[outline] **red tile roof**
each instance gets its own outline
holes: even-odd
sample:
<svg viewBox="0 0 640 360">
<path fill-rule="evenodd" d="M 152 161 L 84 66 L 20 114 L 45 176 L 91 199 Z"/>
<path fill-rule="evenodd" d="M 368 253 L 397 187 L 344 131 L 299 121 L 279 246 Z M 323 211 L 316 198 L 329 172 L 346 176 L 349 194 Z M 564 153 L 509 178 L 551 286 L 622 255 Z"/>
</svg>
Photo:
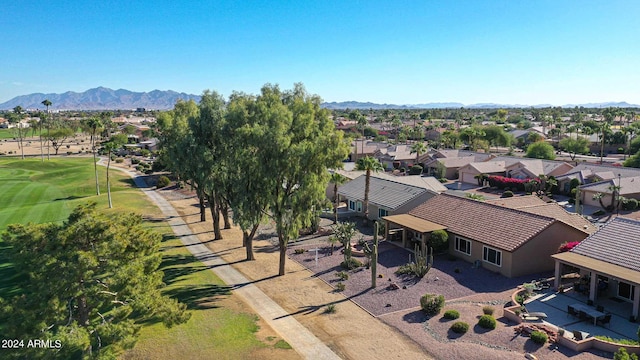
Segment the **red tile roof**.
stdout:
<svg viewBox="0 0 640 360">
<path fill-rule="evenodd" d="M 442 194 L 429 199 L 408 213 L 412 215 L 447 227 L 449 232 L 510 252 L 515 250 L 542 231 L 557 221 L 550 217 L 533 214 L 492 204 L 446 194 Z"/>
</svg>

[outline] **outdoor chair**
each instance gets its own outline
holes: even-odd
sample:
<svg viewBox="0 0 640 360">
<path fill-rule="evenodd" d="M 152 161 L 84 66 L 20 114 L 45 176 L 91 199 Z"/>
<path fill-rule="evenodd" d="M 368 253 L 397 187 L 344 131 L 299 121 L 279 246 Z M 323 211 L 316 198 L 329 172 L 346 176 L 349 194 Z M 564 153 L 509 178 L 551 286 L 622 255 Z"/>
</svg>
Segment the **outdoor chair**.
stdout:
<svg viewBox="0 0 640 360">
<path fill-rule="evenodd" d="M 603 317 L 596 320 L 596 324 L 600 326 L 608 325 L 608 327 L 610 327 L 611 317 L 612 319 L 612 314 L 608 313 L 610 314 L 607 314 Z"/>
<path fill-rule="evenodd" d="M 567 311 L 568 315 L 575 317 L 578 317 L 578 314 L 576 310 L 572 306 L 568 305 L 567 307 Z"/>
<path fill-rule="evenodd" d="M 580 320 L 587 320 L 588 318 L 587 313 L 581 310 L 578 312 L 578 316 Z"/>
<path fill-rule="evenodd" d="M 573 333 L 574 339 L 578 341 L 585 339 L 588 335 L 588 333 L 584 333 L 580 331 L 576 330 L 574 330 Z"/>
<path fill-rule="evenodd" d="M 604 312 L 604 306 L 602 305 L 597 305 L 596 310 L 600 312 Z"/>
</svg>

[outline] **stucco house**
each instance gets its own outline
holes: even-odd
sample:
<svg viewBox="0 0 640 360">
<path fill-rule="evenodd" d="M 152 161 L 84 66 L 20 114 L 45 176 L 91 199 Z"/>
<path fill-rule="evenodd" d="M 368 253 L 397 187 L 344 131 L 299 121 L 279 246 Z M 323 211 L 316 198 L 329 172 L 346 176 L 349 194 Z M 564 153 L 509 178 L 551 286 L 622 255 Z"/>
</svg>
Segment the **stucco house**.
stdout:
<svg viewBox="0 0 640 360">
<path fill-rule="evenodd" d="M 403 144 L 405 145 L 390 145 L 386 147 L 379 148 L 374 152 L 373 157 L 377 158 L 382 163 L 386 170 L 391 170 L 403 167 L 407 168 L 411 165 L 424 163 L 429 157 L 428 153 L 420 154 L 416 162 L 416 153 L 411 153 L 411 145 Z"/>
<path fill-rule="evenodd" d="M 633 198 L 640 201 L 640 176 L 634 177 L 621 177 L 589 184 L 579 186 L 580 195 L 580 202 L 585 205 L 596 206 L 600 206 L 600 200 L 594 198 L 595 195 L 599 193 L 604 194 L 601 200 L 603 205 L 607 206 L 612 204 L 613 189 L 618 186 L 621 188 L 616 192 L 625 198 Z"/>
<path fill-rule="evenodd" d="M 584 228 L 577 228 L 553 217 L 446 194 L 441 194 L 426 201 L 404 215 L 397 217 L 385 217 L 387 233 L 401 230 L 403 245 L 410 247 L 410 241 L 422 241 L 434 229 L 446 229 L 449 235 L 449 253 L 459 258 L 508 277 L 513 277 L 553 270 L 555 261 L 550 256 L 556 253 L 561 244 L 568 241 L 581 241 L 589 235 Z"/>
<path fill-rule="evenodd" d="M 569 251 L 556 254 L 552 256 L 555 262 L 555 288 L 560 286 L 559 280 L 567 267 L 573 269 L 578 268 L 585 279 L 589 279 L 588 299 L 595 303 L 599 300 L 614 299 L 630 304 L 630 320 L 638 319 L 640 304 L 640 236 L 640 221 L 621 217 L 615 217 L 586 239 Z"/>
<path fill-rule="evenodd" d="M 498 161 L 490 160 L 492 161 L 480 162 L 476 162 L 470 163 L 460 168 L 458 172 L 459 176 L 458 178 L 460 182 L 470 184 L 477 184 L 477 180 L 476 176 L 482 174 L 493 175 L 497 175 L 504 176 L 506 168 L 506 164 L 505 161 Z"/>
<path fill-rule="evenodd" d="M 381 174 L 372 174 L 370 180 L 369 203 L 369 220 L 376 220 L 388 215 L 399 214 L 405 213 L 427 200 L 439 193 L 429 188 L 432 182 L 425 182 L 421 185 L 417 184 L 408 184 L 401 181 L 406 177 L 397 177 Z M 346 201 L 348 210 L 353 213 L 361 216 L 364 215 L 364 194 L 366 175 L 362 175 L 339 187 L 338 194 L 342 200 Z M 405 178 L 414 178 L 412 175 Z M 438 183 L 445 190 L 447 189 Z"/>
</svg>

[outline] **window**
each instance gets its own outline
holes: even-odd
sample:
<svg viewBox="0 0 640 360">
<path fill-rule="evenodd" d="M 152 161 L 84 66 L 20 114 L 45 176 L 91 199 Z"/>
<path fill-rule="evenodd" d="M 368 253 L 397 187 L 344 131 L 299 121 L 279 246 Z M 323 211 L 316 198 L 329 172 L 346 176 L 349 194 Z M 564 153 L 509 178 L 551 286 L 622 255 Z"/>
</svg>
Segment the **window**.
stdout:
<svg viewBox="0 0 640 360">
<path fill-rule="evenodd" d="M 349 210 L 355 211 L 355 202 L 351 200 L 349 200 Z"/>
<path fill-rule="evenodd" d="M 486 262 L 493 264 L 497 266 L 501 266 L 501 251 L 485 246 L 483 248 L 483 260 Z"/>
<path fill-rule="evenodd" d="M 621 281 L 618 284 L 618 297 L 626 299 L 633 301 L 634 299 L 635 286 L 632 285 Z"/>
<path fill-rule="evenodd" d="M 363 210 L 362 203 L 361 201 L 357 201 L 356 205 L 356 209 L 358 212 L 362 212 Z"/>
<path fill-rule="evenodd" d="M 457 236 L 455 238 L 455 250 L 470 256 L 471 254 L 471 241 Z"/>
<path fill-rule="evenodd" d="M 378 217 L 381 218 L 388 215 L 388 211 L 385 209 L 380 208 L 378 211 Z"/>
</svg>

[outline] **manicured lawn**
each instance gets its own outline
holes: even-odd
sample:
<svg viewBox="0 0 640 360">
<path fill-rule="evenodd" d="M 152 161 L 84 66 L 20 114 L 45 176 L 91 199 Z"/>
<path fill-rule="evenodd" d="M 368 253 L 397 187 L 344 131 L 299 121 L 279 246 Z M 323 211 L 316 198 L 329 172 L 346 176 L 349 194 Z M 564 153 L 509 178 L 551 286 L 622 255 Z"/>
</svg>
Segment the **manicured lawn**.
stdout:
<svg viewBox="0 0 640 360">
<path fill-rule="evenodd" d="M 257 328 L 255 316 L 230 310 L 219 306 L 219 301 L 230 294 L 229 290 L 220 279 L 192 256 L 173 235 L 171 229 L 165 222 L 149 221 L 148 226 L 163 234 L 163 260 L 161 267 L 165 274 L 164 280 L 167 285 L 165 292 L 187 304 L 193 316 L 187 323 L 168 329 L 159 323 L 145 325 L 141 332 L 140 340 L 134 349 L 123 355 L 128 359 L 157 359 L 178 358 L 189 359 L 222 358 L 245 358 L 255 349 L 268 346 L 256 339 L 255 332 Z M 107 209 L 106 188 L 102 188 L 100 196 L 96 197 L 92 158 L 71 158 L 46 160 L 34 159 L 5 159 L 0 160 L 0 233 L 10 223 L 45 222 L 60 222 L 66 219 L 70 212 L 76 205 L 92 201 L 97 202 L 99 208 Z M 134 211 L 148 218 L 159 218 L 161 213 L 142 192 L 132 187 L 133 181 L 116 170 L 111 170 L 114 209 L 108 211 Z M 4 245 L 0 239 L 0 296 L 6 296 L 18 290 L 12 283 L 13 278 L 11 265 L 3 254 Z M 105 186 L 106 168 L 98 166 L 100 184 Z"/>
<path fill-rule="evenodd" d="M 0 140 L 7 139 L 12 139 L 16 136 L 13 131 L 13 129 L 0 129 Z"/>
</svg>

